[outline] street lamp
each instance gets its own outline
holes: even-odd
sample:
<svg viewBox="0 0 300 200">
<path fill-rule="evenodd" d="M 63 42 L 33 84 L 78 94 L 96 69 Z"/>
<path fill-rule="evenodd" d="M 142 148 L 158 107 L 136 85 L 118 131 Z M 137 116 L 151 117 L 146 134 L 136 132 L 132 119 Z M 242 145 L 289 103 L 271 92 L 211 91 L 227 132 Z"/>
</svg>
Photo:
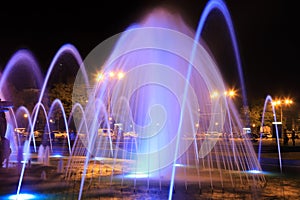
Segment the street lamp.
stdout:
<svg viewBox="0 0 300 200">
<path fill-rule="evenodd" d="M 226 98 L 232 99 L 237 95 L 236 90 L 232 89 L 228 89 L 230 90 L 227 90 L 223 92 L 223 96 Z M 211 95 L 211 97 L 210 95 L 211 99 L 216 99 L 222 96 L 220 94 L 218 91 L 214 91 Z M 220 111 L 221 115 L 220 117 L 221 121 L 221 125 L 223 125 L 224 121 L 223 123 L 223 106 L 221 101 L 220 107 L 221 113 Z M 220 124 L 217 122 L 214 124 L 217 126 Z"/>
<path fill-rule="evenodd" d="M 227 90 L 223 92 L 223 95 L 226 97 L 230 98 L 234 98 L 236 95 L 236 90 L 232 89 L 228 90 Z M 221 96 L 218 91 L 214 91 L 211 95 L 211 99 L 213 99 L 217 98 Z"/>
<path fill-rule="evenodd" d="M 112 86 L 115 80 L 116 81 L 123 79 L 125 75 L 125 73 L 121 71 L 109 71 L 104 73 L 102 72 L 97 74 L 96 77 L 96 82 L 99 83 L 106 81 L 108 81 L 107 86 L 107 113 L 110 121 L 114 119 L 111 118 L 111 92 Z"/>
<path fill-rule="evenodd" d="M 224 92 L 224 94 L 226 97 L 233 98 L 236 96 L 236 91 L 234 89 L 230 89 L 230 90 Z"/>
<path fill-rule="evenodd" d="M 281 100 L 280 99 L 278 100 L 272 101 L 272 105 L 276 107 L 276 106 L 280 106 L 280 117 L 281 123 L 283 119 L 283 115 L 282 108 L 283 106 L 282 105 L 288 106 L 294 103 L 293 102 L 291 99 L 285 98 L 287 99 Z"/>
</svg>

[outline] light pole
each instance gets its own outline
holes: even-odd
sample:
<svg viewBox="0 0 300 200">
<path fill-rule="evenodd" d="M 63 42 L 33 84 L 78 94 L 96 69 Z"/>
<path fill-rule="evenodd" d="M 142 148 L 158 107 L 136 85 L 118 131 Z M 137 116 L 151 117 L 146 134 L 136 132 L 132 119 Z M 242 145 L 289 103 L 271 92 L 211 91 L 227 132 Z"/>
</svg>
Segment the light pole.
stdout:
<svg viewBox="0 0 300 200">
<path fill-rule="evenodd" d="M 102 72 L 97 74 L 96 79 L 97 83 L 102 83 L 100 82 L 108 81 L 107 85 L 106 83 L 107 89 L 107 110 L 108 118 L 110 122 L 113 121 L 111 114 L 111 94 L 112 86 L 115 80 L 116 81 L 123 79 L 125 75 L 124 72 L 120 71 L 109 71 L 104 73 Z"/>
<path fill-rule="evenodd" d="M 280 106 L 280 120 L 283 125 L 282 121 L 283 123 L 283 111 L 282 109 L 283 105 L 288 106 L 294 103 L 293 102 L 291 99 L 287 98 L 286 98 L 283 100 L 279 99 L 274 101 L 272 101 L 273 106 L 278 107 L 276 106 Z"/>
<path fill-rule="evenodd" d="M 227 90 L 223 92 L 223 96 L 226 98 L 233 99 L 237 94 L 236 95 L 236 90 L 232 89 L 228 89 L 230 90 Z M 212 98 L 210 99 L 216 99 L 221 97 L 221 96 L 218 91 L 216 91 L 212 93 L 210 97 Z M 223 117 L 223 108 L 222 103 L 221 101 L 220 108 L 221 115 L 220 117 L 221 121 L 221 125 L 224 126 Z M 216 121 L 216 125 L 219 125 L 218 121 L 217 123 Z M 223 129 L 221 126 L 221 130 Z"/>
</svg>

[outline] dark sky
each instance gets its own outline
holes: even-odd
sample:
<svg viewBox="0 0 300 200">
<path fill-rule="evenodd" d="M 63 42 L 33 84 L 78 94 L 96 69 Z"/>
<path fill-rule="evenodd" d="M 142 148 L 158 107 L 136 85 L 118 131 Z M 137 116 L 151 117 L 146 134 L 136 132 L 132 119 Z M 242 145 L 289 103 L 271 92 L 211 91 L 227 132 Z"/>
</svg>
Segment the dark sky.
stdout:
<svg viewBox="0 0 300 200">
<path fill-rule="evenodd" d="M 192 0 L 188 1 L 162 0 L 148 0 L 142 1 L 135 0 L 131 1 L 112 1 L 108 4 L 103 1 L 83 1 L 68 3 L 43 2 L 30 6 L 26 3 L 14 3 L 14 5 L 0 5 L 0 68 L 4 67 L 14 52 L 22 48 L 26 48 L 33 52 L 43 69 L 47 68 L 58 49 L 65 43 L 70 43 L 77 47 L 83 57 L 104 40 L 124 30 L 131 24 L 135 22 L 149 9 L 161 3 L 169 4 L 182 13 L 186 21 L 193 29 L 197 29 L 197 24 L 206 1 Z M 231 15 L 239 47 L 239 51 L 245 78 L 248 100 L 264 98 L 269 94 L 273 97 L 282 96 L 291 96 L 298 102 L 300 97 L 298 90 L 300 79 L 297 72 L 299 67 L 298 55 L 296 49 L 299 44 L 299 33 L 298 28 L 299 22 L 297 17 L 296 6 L 284 0 L 249 0 L 241 1 L 225 1 Z M 227 72 L 227 78 L 230 82 L 230 72 Z M 217 39 L 215 43 L 222 42 Z"/>
</svg>

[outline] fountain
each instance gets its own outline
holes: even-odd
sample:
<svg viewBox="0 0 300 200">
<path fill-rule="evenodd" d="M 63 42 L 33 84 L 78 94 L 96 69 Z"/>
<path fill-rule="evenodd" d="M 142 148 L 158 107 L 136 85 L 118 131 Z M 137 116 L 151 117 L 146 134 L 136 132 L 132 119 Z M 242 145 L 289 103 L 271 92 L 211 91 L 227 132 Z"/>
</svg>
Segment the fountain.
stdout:
<svg viewBox="0 0 300 200">
<path fill-rule="evenodd" d="M 174 14 L 163 8 L 158 8 L 149 13 L 138 23 L 132 25 L 125 31 L 106 40 L 91 51 L 83 61 L 75 46 L 69 44 L 63 45 L 54 57 L 44 79 L 34 58 L 28 50 L 21 50 L 15 53 L 7 65 L 0 79 L 1 96 L 14 99 L 6 83 L 15 75 L 17 70 L 28 72 L 34 81 L 30 87 L 39 89 L 35 99 L 37 103 L 32 106 L 32 111 L 22 106 L 14 110 L 10 107 L 7 114 L 10 131 L 19 128 L 26 113 L 26 123 L 29 132 L 25 141 L 11 131 L 12 160 L 22 145 L 25 154 L 18 184 L 17 195 L 21 194 L 26 163 L 30 159 L 32 166 L 41 164 L 50 167 L 55 159 L 57 168 L 55 171 L 66 184 L 64 191 L 54 190 L 57 194 L 74 199 L 115 197 L 130 196 L 131 198 L 148 197 L 175 199 L 188 197 L 195 198 L 217 195 L 224 197 L 241 193 L 247 198 L 258 198 L 266 183 L 259 161 L 253 148 L 251 139 L 242 131 L 247 122 L 242 122 L 233 101 L 225 95 L 216 95 L 215 91 L 224 92 L 227 88 L 213 54 L 201 36 L 204 25 L 210 13 L 216 10 L 222 14 L 228 28 L 239 73 L 240 86 L 243 93 L 243 103 L 247 106 L 247 102 L 238 50 L 233 27 L 228 10 L 223 2 L 218 0 L 210 0 L 202 13 L 196 32 L 187 26 L 179 15 Z M 78 68 L 72 95 L 72 109 L 68 114 L 59 98 L 50 103 L 47 91 L 59 59 L 65 56 L 72 57 Z M 57 112 L 61 114 L 67 137 L 64 145 L 53 144 L 50 121 Z M 36 151 L 36 140 L 34 131 L 40 121 L 44 122 L 43 144 Z M 51 174 L 45 172 L 48 168 L 43 168 L 39 176 L 45 181 L 51 180 Z M 68 128 L 73 121 L 77 130 L 75 137 Z M 56 152 L 64 152 L 57 156 Z"/>
<path fill-rule="evenodd" d="M 45 155 L 45 150 L 44 152 L 45 148 L 44 145 L 41 144 L 39 147 L 38 152 L 38 162 L 40 163 L 44 163 L 45 157 L 44 159 Z"/>
<path fill-rule="evenodd" d="M 242 75 L 234 33 L 228 12 L 225 5 L 219 1 L 210 1 L 206 7 L 199 23 L 199 27 L 195 33 L 183 23 L 180 17 L 160 8 L 153 11 L 140 22 L 133 25 L 124 32 L 106 40 L 98 46 L 87 56 L 82 65 L 87 71 L 86 75 L 80 71 L 77 75 L 73 90 L 73 102 L 80 102 L 84 107 L 84 112 L 77 112 L 74 116 L 77 129 L 80 134 L 80 142 L 76 144 L 66 172 L 66 180 L 70 179 L 73 172 L 80 170 L 82 174 L 78 198 L 83 197 L 87 180 L 94 182 L 94 176 L 100 176 L 94 171 L 102 172 L 105 165 L 110 167 L 110 173 L 102 176 L 109 177 L 108 187 L 117 184 L 122 192 L 128 185 L 123 184 L 128 179 L 132 179 L 131 187 L 134 192 L 145 187 L 147 191 L 151 190 L 151 185 L 158 184 L 160 191 L 163 184 L 169 186 L 169 198 L 172 198 L 177 182 L 183 183 L 186 190 L 196 184 L 200 193 L 205 188 L 209 188 L 212 192 L 219 189 L 223 191 L 229 188 L 236 190 L 243 190 L 250 187 L 254 192 L 265 185 L 264 175 L 248 173 L 253 170 L 261 171 L 260 165 L 257 159 L 250 140 L 242 132 L 243 125 L 239 119 L 238 113 L 232 101 L 226 97 L 222 96 L 211 98 L 215 91 L 226 91 L 226 86 L 216 63 L 207 46 L 200 38 L 203 26 L 210 12 L 217 8 L 223 14 L 229 28 L 239 71 Z M 122 125 L 122 131 L 126 133 L 133 132 L 138 136 L 135 140 L 127 139 L 122 144 L 118 140 L 114 143 L 112 133 L 105 137 L 97 131 L 102 128 L 101 123 L 109 127 L 110 117 L 114 118 L 115 122 Z M 122 72 L 117 79 L 112 79 L 111 71 Z M 101 58 L 106 49 L 113 49 L 108 57 Z M 95 75 L 102 69 L 102 75 L 95 81 Z M 104 185 L 103 181 L 99 181 L 95 185 Z M 240 134 L 240 138 L 235 138 L 234 133 Z M 240 76 L 242 90 L 244 81 Z M 132 145 L 136 148 L 125 148 Z M 84 146 L 87 151 L 81 151 Z"/>
</svg>

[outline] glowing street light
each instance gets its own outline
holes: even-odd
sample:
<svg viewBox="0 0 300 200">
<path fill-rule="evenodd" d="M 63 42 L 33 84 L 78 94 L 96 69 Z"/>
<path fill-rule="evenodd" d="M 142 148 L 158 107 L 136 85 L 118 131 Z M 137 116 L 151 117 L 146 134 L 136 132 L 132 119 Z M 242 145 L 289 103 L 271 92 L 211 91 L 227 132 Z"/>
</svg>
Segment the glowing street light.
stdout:
<svg viewBox="0 0 300 200">
<path fill-rule="evenodd" d="M 227 90 L 223 92 L 223 97 L 227 98 L 232 99 L 237 95 L 236 90 L 232 89 L 228 90 Z M 214 91 L 211 95 L 211 97 L 210 95 L 211 99 L 217 99 L 222 96 L 218 91 Z M 223 126 L 223 112 L 224 112 L 222 103 L 220 104 L 221 116 L 221 123 Z M 217 122 L 214 124 L 217 126 L 220 124 Z"/>
<path fill-rule="evenodd" d="M 123 77 L 124 79 L 125 73 L 121 71 L 110 71 L 106 73 L 101 72 L 96 74 L 96 81 L 97 83 L 102 82 L 107 79 L 112 80 L 121 80 Z"/>
<path fill-rule="evenodd" d="M 233 98 L 237 95 L 236 90 L 232 89 L 228 90 L 227 90 L 223 92 L 223 95 L 226 97 Z M 218 91 L 214 91 L 211 95 L 211 98 L 214 99 L 220 97 L 220 93 Z"/>
<path fill-rule="evenodd" d="M 282 123 L 283 118 L 283 114 L 282 109 L 283 105 L 288 106 L 294 103 L 293 102 L 291 99 L 287 98 L 283 100 L 281 100 L 281 99 L 273 101 L 272 100 L 272 105 L 276 107 L 276 106 L 280 106 L 280 119 Z"/>
<path fill-rule="evenodd" d="M 230 98 L 234 98 L 236 95 L 236 91 L 232 89 L 229 90 L 224 92 L 224 95 Z"/>
<path fill-rule="evenodd" d="M 104 72 L 98 73 L 96 75 L 96 81 L 97 83 L 101 83 L 105 81 L 109 81 L 109 83 L 108 85 L 107 83 L 107 108 L 108 116 L 111 118 L 110 114 L 111 112 L 111 94 L 112 84 L 110 84 L 110 83 L 111 82 L 120 80 L 124 78 L 125 74 L 124 72 L 120 71 L 109 71 L 109 72 L 102 73 Z M 109 120 L 111 121 L 113 119 Z"/>
<path fill-rule="evenodd" d="M 96 74 L 96 78 L 95 79 L 96 83 L 100 83 L 104 82 L 104 81 L 106 78 L 106 74 L 102 73 L 104 72 L 100 72 Z"/>
</svg>

